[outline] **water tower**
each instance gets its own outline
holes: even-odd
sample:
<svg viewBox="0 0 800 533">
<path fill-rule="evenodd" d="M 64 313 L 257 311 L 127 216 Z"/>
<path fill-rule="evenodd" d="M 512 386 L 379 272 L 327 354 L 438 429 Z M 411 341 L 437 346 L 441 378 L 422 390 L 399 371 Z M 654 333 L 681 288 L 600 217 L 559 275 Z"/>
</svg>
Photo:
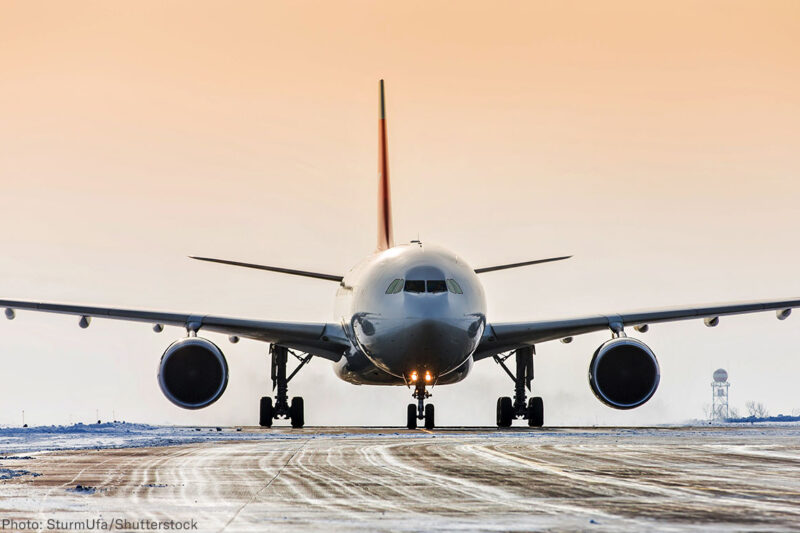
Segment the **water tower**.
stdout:
<svg viewBox="0 0 800 533">
<path fill-rule="evenodd" d="M 728 391 L 730 385 L 727 380 L 729 375 L 726 370 L 719 368 L 713 374 L 713 380 L 711 384 L 712 390 L 712 400 L 711 421 L 725 421 L 729 416 Z"/>
</svg>

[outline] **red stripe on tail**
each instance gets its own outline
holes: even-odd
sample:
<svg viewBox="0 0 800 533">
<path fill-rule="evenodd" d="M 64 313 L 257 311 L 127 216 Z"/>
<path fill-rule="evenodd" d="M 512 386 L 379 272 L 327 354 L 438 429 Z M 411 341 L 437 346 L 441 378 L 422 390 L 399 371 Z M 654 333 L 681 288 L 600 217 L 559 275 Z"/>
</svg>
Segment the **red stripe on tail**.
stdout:
<svg viewBox="0 0 800 533">
<path fill-rule="evenodd" d="M 379 150 L 378 171 L 379 175 L 378 198 L 378 249 L 383 250 L 394 247 L 392 226 L 390 188 L 389 182 L 388 159 L 386 124 L 384 94 L 384 82 L 380 79 L 380 105 L 379 128 Z"/>
</svg>

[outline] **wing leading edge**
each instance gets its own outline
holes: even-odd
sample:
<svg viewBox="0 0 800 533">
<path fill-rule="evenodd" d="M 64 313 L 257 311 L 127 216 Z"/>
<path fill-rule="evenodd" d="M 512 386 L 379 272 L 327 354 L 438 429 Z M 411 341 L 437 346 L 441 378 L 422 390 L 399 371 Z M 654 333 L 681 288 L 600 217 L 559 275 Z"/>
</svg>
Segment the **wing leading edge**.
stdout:
<svg viewBox="0 0 800 533">
<path fill-rule="evenodd" d="M 591 316 L 554 320 L 511 323 L 488 324 L 483 338 L 474 356 L 475 361 L 506 351 L 521 347 L 607 329 L 616 330 L 626 326 L 644 326 L 650 324 L 695 319 L 706 319 L 709 326 L 715 326 L 717 317 L 775 310 L 778 318 L 782 320 L 789 316 L 791 309 L 800 307 L 800 299 L 789 299 L 730 303 L 676 308 L 636 311 L 627 313 Z"/>
<path fill-rule="evenodd" d="M 209 315 L 176 313 L 53 303 L 10 300 L 0 300 L 0 307 L 5 307 L 7 318 L 15 318 L 15 310 L 26 310 L 82 316 L 82 324 L 89 325 L 83 318 L 103 318 L 171 325 L 185 328 L 192 331 L 206 330 L 281 345 L 337 362 L 350 345 L 338 324 L 314 323 L 279 322 L 234 318 Z"/>
</svg>

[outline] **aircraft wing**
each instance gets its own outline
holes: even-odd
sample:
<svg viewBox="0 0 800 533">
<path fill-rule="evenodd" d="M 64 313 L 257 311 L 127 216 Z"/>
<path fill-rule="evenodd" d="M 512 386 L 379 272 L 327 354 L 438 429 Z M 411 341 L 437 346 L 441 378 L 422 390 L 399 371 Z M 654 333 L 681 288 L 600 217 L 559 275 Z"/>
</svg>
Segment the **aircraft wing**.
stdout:
<svg viewBox="0 0 800 533">
<path fill-rule="evenodd" d="M 0 307 L 6 307 L 6 317 L 10 319 L 16 316 L 15 310 L 28 310 L 81 316 L 80 327 L 88 327 L 90 318 L 106 318 L 176 326 L 196 331 L 205 330 L 271 343 L 279 344 L 334 361 L 338 361 L 349 345 L 341 327 L 336 324 L 285 322 L 279 322 L 233 318 L 209 315 L 138 310 L 15 300 L 0 300 Z"/>
<path fill-rule="evenodd" d="M 789 316 L 791 309 L 800 307 L 800 299 L 742 302 L 650 310 L 562 319 L 527 322 L 488 324 L 480 344 L 474 355 L 474 359 L 478 360 L 521 347 L 606 329 L 617 330 L 625 326 L 642 327 L 650 324 L 695 319 L 704 319 L 707 325 L 712 327 L 717 324 L 720 316 L 724 316 L 760 312 L 773 310 L 780 321 Z"/>
</svg>

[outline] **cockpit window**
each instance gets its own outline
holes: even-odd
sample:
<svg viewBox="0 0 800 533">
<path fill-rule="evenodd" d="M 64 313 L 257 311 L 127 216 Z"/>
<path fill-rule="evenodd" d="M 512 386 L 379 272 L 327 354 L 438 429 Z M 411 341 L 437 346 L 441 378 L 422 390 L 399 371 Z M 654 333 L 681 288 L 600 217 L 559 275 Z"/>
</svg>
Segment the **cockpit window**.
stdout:
<svg viewBox="0 0 800 533">
<path fill-rule="evenodd" d="M 402 291 L 414 293 L 437 293 L 450 292 L 456 294 L 464 294 L 458 283 L 454 279 L 440 280 L 414 280 L 394 279 L 387 289 L 385 294 L 396 294 Z"/>
<path fill-rule="evenodd" d="M 404 289 L 406 292 L 419 293 L 425 292 L 425 280 L 406 280 L 405 283 Z"/>
<path fill-rule="evenodd" d="M 427 292 L 432 293 L 437 293 L 446 292 L 448 289 L 445 280 L 427 280 Z"/>
<path fill-rule="evenodd" d="M 459 284 L 453 279 L 447 279 L 446 282 L 447 288 L 451 293 L 458 294 L 463 294 L 463 292 Z"/>
<path fill-rule="evenodd" d="M 386 290 L 386 294 L 395 294 L 401 292 L 403 288 L 404 283 L 404 279 L 394 279 Z"/>
</svg>

